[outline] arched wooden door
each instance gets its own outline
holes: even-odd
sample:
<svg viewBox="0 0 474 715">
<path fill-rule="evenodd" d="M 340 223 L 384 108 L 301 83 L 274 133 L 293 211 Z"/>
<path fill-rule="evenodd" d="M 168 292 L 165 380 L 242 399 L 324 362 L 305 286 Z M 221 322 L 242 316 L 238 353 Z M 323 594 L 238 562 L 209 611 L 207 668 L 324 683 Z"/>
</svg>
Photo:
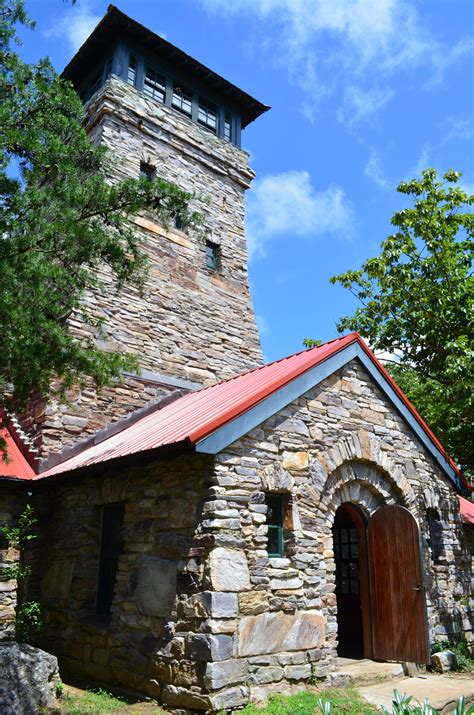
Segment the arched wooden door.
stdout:
<svg viewBox="0 0 474 715">
<path fill-rule="evenodd" d="M 408 510 L 399 506 L 391 505 L 379 508 L 368 522 L 368 558 L 371 606 L 372 646 L 373 658 L 379 660 L 405 661 L 419 663 L 430 663 L 426 622 L 425 596 L 423 587 L 418 526 L 415 520 Z"/>
</svg>

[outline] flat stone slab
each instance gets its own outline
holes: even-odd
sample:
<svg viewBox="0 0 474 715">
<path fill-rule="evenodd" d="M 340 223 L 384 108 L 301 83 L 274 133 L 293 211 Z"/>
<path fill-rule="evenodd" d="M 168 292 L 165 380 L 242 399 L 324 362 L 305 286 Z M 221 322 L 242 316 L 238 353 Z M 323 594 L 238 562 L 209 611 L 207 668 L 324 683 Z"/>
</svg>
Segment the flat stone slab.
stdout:
<svg viewBox="0 0 474 715">
<path fill-rule="evenodd" d="M 405 675 L 404 667 L 399 663 L 376 662 L 368 659 L 356 660 L 338 657 L 337 661 L 338 665 L 338 671 L 347 675 L 349 679 L 350 684 L 355 685 L 367 684 L 403 678 Z"/>
<path fill-rule="evenodd" d="M 422 704 L 427 697 L 432 707 L 444 715 L 451 714 L 454 710 L 456 700 L 463 694 L 466 699 L 466 703 L 474 702 L 474 681 L 467 678 L 456 678 L 439 675 L 428 675 L 402 679 L 395 683 L 389 682 L 359 687 L 360 694 L 369 702 L 379 707 L 383 705 L 390 711 L 393 697 L 393 690 L 397 689 L 401 695 L 405 693 Z"/>
</svg>

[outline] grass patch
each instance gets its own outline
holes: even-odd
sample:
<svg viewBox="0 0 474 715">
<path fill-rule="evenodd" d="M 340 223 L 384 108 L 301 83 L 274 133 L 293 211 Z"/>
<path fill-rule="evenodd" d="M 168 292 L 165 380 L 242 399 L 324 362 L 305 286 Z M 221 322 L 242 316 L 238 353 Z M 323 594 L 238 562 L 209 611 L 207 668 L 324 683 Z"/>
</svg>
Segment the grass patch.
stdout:
<svg viewBox="0 0 474 715">
<path fill-rule="evenodd" d="M 84 715 L 87 713 L 112 713 L 121 709 L 128 704 L 124 699 L 114 696 L 100 688 L 95 690 L 87 691 L 80 695 L 72 695 L 68 693 L 63 694 L 60 700 L 59 709 L 55 709 L 53 712 L 63 715 Z"/>
<path fill-rule="evenodd" d="M 361 697 L 357 690 L 350 688 L 315 691 L 308 691 L 289 696 L 276 695 L 271 697 L 264 708 L 253 705 L 249 705 L 241 711 L 242 715 L 319 715 L 320 712 L 316 705 L 319 698 L 331 704 L 331 715 L 374 715 L 379 712 Z"/>
<path fill-rule="evenodd" d="M 99 688 L 80 691 L 78 688 L 71 689 L 66 685 L 57 704 L 54 708 L 44 711 L 52 715 L 84 715 L 95 714 L 99 715 L 103 713 L 123 715 L 164 715 L 164 711 L 157 705 L 149 702 L 137 702 L 113 695 Z"/>
</svg>

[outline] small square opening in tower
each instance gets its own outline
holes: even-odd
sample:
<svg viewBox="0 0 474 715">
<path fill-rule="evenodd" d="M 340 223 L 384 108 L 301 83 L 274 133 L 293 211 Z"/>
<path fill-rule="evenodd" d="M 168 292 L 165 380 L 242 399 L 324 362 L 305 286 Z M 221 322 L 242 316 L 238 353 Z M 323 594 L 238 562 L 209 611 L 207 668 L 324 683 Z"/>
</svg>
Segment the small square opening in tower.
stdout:
<svg viewBox="0 0 474 715">
<path fill-rule="evenodd" d="M 207 240 L 206 243 L 206 266 L 210 269 L 215 271 L 219 270 L 220 266 L 220 249 L 219 245 L 211 241 Z"/>
<path fill-rule="evenodd" d="M 139 173 L 140 178 L 149 180 L 150 181 L 155 178 L 155 168 L 151 165 L 147 163 L 142 161 L 140 164 L 140 175 Z"/>
</svg>

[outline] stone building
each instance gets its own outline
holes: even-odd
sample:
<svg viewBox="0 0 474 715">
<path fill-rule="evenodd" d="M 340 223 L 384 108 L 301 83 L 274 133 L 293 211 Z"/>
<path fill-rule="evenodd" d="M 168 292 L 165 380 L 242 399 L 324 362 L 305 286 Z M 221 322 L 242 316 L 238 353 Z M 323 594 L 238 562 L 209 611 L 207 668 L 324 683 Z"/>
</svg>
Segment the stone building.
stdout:
<svg viewBox="0 0 474 715">
<path fill-rule="evenodd" d="M 49 406 L 21 424 L 13 422 L 7 435 L 12 461 L 0 468 L 0 520 L 14 519 L 28 500 L 40 517 L 39 536 L 27 557 L 33 569 L 31 593 L 43 602 L 46 622 L 38 643 L 59 657 L 64 672 L 81 673 L 108 686 L 120 686 L 155 697 L 170 711 L 218 713 L 277 692 L 304 688 L 309 679 L 330 678 L 337 668 L 337 656 L 426 663 L 434 640 L 463 635 L 472 644 L 472 508 L 467 482 L 431 431 L 357 333 L 263 366 L 248 288 L 243 220 L 243 193 L 253 175 L 238 144 L 240 127 L 263 111 L 263 106 L 112 8 L 65 71 L 74 82 L 83 76 L 92 136 L 109 143 L 123 160 L 116 170 L 132 175 L 151 166 L 183 186 L 210 193 L 206 219 L 210 238 L 204 244 L 176 227 L 165 230 L 148 217 L 137 217 L 137 224 L 146 234 L 154 270 L 144 303 L 132 294 L 109 302 L 101 294 L 90 298 L 110 319 L 109 337 L 143 357 L 143 373 L 97 397 L 92 391 L 78 396 L 76 407 Z M 0 619 L 6 638 L 15 606 L 15 584 L 0 580 Z M 37 451 L 30 455 L 21 436 L 27 427 Z M 182 83 L 179 102 L 173 102 L 176 81 Z M 12 563 L 19 555 L 9 551 L 1 560 Z"/>
</svg>

